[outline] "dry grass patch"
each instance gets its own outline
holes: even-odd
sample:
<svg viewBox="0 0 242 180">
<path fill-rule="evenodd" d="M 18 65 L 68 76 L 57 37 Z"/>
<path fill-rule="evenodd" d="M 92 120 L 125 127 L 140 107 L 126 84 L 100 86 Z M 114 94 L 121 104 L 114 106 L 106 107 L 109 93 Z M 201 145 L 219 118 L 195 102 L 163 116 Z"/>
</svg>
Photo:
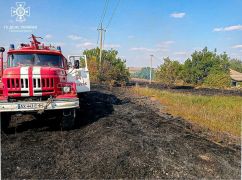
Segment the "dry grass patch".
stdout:
<svg viewBox="0 0 242 180">
<path fill-rule="evenodd" d="M 234 96 L 209 96 L 193 95 L 180 93 L 176 93 L 148 88 L 135 87 L 131 89 L 132 94 L 133 93 L 144 96 L 152 96 L 161 102 L 161 104 L 165 105 L 168 112 L 174 115 L 183 117 L 189 121 L 210 129 L 211 130 L 217 132 L 229 133 L 231 135 L 239 137 L 241 136 L 242 107 L 242 97 Z"/>
</svg>

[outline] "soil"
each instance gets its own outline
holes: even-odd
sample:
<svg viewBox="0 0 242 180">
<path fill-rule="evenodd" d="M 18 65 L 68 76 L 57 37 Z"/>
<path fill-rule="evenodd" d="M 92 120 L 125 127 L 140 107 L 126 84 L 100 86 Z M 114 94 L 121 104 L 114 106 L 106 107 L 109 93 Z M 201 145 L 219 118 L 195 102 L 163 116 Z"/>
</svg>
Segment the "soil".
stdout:
<svg viewBox="0 0 242 180">
<path fill-rule="evenodd" d="M 131 178 L 150 178 L 175 179 L 173 178 L 196 179 L 206 178 L 213 179 L 240 179 L 241 173 L 241 146 L 229 147 L 220 145 L 209 140 L 192 131 L 190 124 L 178 117 L 173 116 L 161 111 L 162 107 L 154 101 L 149 100 L 145 97 L 136 97 L 128 94 L 120 88 L 115 88 L 108 90 L 99 87 L 81 97 L 81 108 L 78 114 L 75 128 L 64 132 L 60 129 L 56 120 L 47 120 L 42 116 L 33 118 L 25 116 L 28 121 L 18 123 L 6 132 L 2 132 L 1 145 L 2 155 L 1 160 L 1 172 L 2 178 L 17 179 L 27 179 L 31 178 L 40 179 L 62 179 L 87 178 L 104 179 Z"/>
</svg>

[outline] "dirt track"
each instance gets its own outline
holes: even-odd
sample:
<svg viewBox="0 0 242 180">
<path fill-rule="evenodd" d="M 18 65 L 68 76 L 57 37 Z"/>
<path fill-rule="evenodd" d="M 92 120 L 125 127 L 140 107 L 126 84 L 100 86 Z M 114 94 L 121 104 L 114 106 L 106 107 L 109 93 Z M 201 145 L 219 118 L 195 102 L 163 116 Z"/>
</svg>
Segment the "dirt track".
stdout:
<svg viewBox="0 0 242 180">
<path fill-rule="evenodd" d="M 105 90 L 101 90 L 90 92 L 86 97 L 82 99 L 82 109 L 79 115 L 80 120 L 75 129 L 68 131 L 63 131 L 54 127 L 55 121 L 43 121 L 43 119 L 39 119 L 24 123 L 18 126 L 16 134 L 12 133 L 2 136 L 2 178 L 39 178 L 43 179 L 62 178 L 176 178 L 207 178 L 240 179 L 240 170 L 241 162 L 240 147 L 234 149 L 223 147 L 214 143 L 191 132 L 189 126 L 182 120 L 163 113 L 157 114 L 156 104 L 141 103 L 147 100 L 140 98 L 135 98 L 123 93 L 117 88 L 112 92 Z"/>
</svg>

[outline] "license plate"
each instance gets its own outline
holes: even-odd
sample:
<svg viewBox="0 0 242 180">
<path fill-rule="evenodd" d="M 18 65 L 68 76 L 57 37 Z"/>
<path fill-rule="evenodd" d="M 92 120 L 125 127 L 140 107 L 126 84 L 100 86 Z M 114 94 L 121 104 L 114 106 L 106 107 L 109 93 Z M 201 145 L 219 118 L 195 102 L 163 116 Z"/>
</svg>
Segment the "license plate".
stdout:
<svg viewBox="0 0 242 180">
<path fill-rule="evenodd" d="M 18 104 L 18 109 L 34 109 L 39 108 L 37 109 L 42 108 L 43 108 L 43 104 L 37 103 L 33 104 L 35 103 L 31 103 L 27 104 Z"/>
</svg>

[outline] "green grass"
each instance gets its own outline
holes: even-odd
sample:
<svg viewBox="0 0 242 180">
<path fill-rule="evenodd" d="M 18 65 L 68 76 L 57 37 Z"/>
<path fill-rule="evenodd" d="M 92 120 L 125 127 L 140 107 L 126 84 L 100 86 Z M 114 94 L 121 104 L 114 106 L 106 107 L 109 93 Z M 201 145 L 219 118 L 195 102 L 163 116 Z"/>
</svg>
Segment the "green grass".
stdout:
<svg viewBox="0 0 242 180">
<path fill-rule="evenodd" d="M 218 132 L 228 133 L 231 135 L 239 137 L 241 136 L 242 107 L 242 97 L 234 96 L 209 96 L 193 95 L 181 93 L 175 93 L 171 92 L 152 89 L 148 88 L 135 87 L 131 89 L 132 93 L 139 95 L 148 96 L 152 96 L 156 99 L 160 101 L 160 103 L 166 106 L 166 110 L 170 113 L 176 116 L 180 116 L 189 121 L 197 124 L 203 127 L 205 127 L 213 131 Z"/>
</svg>

